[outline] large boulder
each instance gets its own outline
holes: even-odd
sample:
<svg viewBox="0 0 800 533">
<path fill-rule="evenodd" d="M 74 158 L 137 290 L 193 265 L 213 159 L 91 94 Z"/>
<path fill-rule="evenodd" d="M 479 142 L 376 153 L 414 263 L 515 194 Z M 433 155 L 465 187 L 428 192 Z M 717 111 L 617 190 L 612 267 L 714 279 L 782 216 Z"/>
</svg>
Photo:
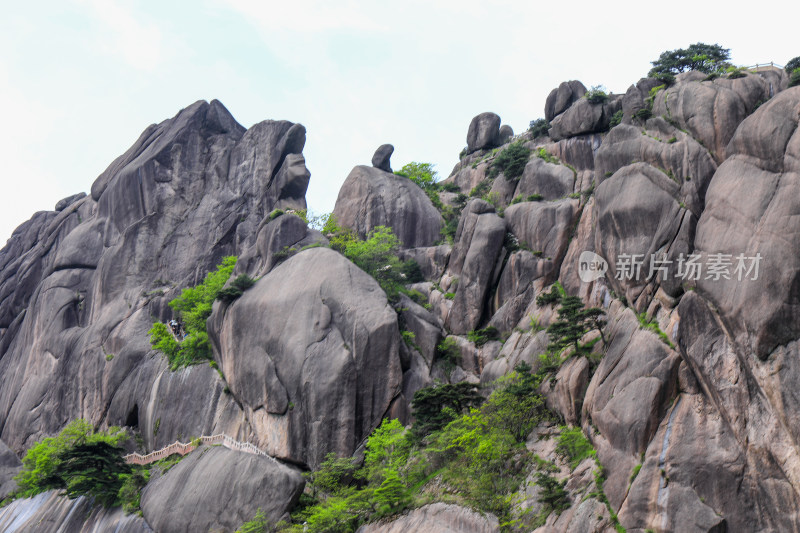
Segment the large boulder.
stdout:
<svg viewBox="0 0 800 533">
<path fill-rule="evenodd" d="M 629 87 L 622 99 L 623 123 L 630 123 L 635 114 L 639 111 L 648 107 L 648 100 L 650 96 L 650 91 L 656 87 L 664 85 L 663 81 L 653 78 L 642 78 L 635 84 Z"/>
<path fill-rule="evenodd" d="M 596 182 L 599 185 L 615 172 L 635 161 L 647 163 L 666 172 L 680 187 L 679 198 L 697 217 L 703 211 L 706 189 L 717 167 L 714 160 L 705 148 L 692 137 L 669 124 L 659 116 L 647 121 L 645 128 L 622 124 L 612 129 L 606 137 L 597 152 L 595 160 Z"/>
<path fill-rule="evenodd" d="M 430 246 L 440 239 L 440 232 L 443 220 L 439 212 L 422 189 L 407 178 L 395 175 L 373 167 L 357 166 L 351 172 L 340 189 L 333 213 L 338 224 L 354 230 L 361 238 L 366 238 L 376 226 L 389 226 L 404 246 L 409 248 L 425 246 Z"/>
<path fill-rule="evenodd" d="M 721 259 L 727 273 L 723 276 L 703 274 L 696 282 L 698 289 L 716 305 L 742 344 L 764 359 L 778 346 L 796 338 L 800 332 L 800 307 L 798 297 L 800 282 L 800 219 L 794 215 L 800 210 L 800 134 L 797 127 L 800 122 L 800 88 L 795 87 L 782 92 L 761 107 L 740 125 L 727 148 L 730 157 L 720 166 L 709 186 L 706 196 L 706 208 L 699 220 L 695 242 L 696 250 L 706 265 L 716 257 Z M 741 261 L 744 269 L 738 270 Z"/>
<path fill-rule="evenodd" d="M 661 285 L 669 294 L 678 294 L 682 289 L 682 279 L 678 274 L 679 254 L 688 254 L 696 218 L 679 201 L 680 186 L 665 173 L 645 163 L 637 163 L 625 167 L 600 184 L 596 192 L 596 224 L 594 250 L 609 262 L 608 282 L 616 293 L 624 296 L 641 310 Z"/>
<path fill-rule="evenodd" d="M 607 470 L 608 474 L 605 490 L 612 506 L 618 509 L 625 497 L 630 475 L 640 456 L 649 446 L 676 391 L 680 357 L 653 332 L 640 329 L 638 319 L 630 309 L 617 305 L 608 310 L 609 324 L 605 333 L 608 349 L 591 379 L 583 403 L 583 424 L 585 429 L 596 427 L 600 434 L 593 433 L 593 443 L 598 452 L 598 458 Z"/>
<path fill-rule="evenodd" d="M 727 145 L 739 124 L 762 103 L 767 101 L 770 97 L 769 83 L 759 76 L 751 75 L 736 79 L 719 78 L 712 81 L 705 81 L 703 76 L 692 72 L 693 76 L 679 77 L 677 84 L 657 93 L 652 106 L 653 115 L 666 117 L 686 130 L 709 150 L 717 163 L 721 163 L 728 155 Z"/>
<path fill-rule="evenodd" d="M 512 205 L 505 210 L 505 217 L 509 230 L 518 240 L 521 246 L 529 250 L 544 263 L 540 271 L 545 279 L 551 282 L 556 278 L 562 261 L 566 253 L 574 226 L 580 213 L 580 202 L 575 199 L 564 199 L 552 202 L 524 202 Z"/>
<path fill-rule="evenodd" d="M 371 160 L 372 166 L 381 170 L 391 173 L 392 171 L 390 164 L 390 159 L 395 147 L 390 144 L 382 144 L 375 152 Z"/>
<path fill-rule="evenodd" d="M 554 200 L 563 198 L 574 192 L 576 174 L 568 167 L 562 164 L 548 162 L 538 157 L 534 157 L 526 164 L 513 196 L 521 196 L 523 200 L 532 195 L 537 195 L 545 200 Z"/>
<path fill-rule="evenodd" d="M 473 118 L 468 129 L 467 140 L 467 153 L 471 153 L 482 149 L 495 147 L 499 145 L 501 120 L 497 114 L 490 112 L 486 112 L 478 115 Z"/>
<path fill-rule="evenodd" d="M 159 533 L 191 533 L 199 531 L 233 531 L 243 523 L 251 520 L 260 509 L 272 524 L 286 517 L 301 495 L 305 482 L 300 472 L 263 456 L 232 450 L 219 446 L 196 449 L 164 474 L 150 481 L 142 491 L 141 506 L 145 520 Z"/>
<path fill-rule="evenodd" d="M 276 267 L 230 306 L 218 306 L 209 321 L 212 338 L 222 371 L 234 396 L 242 406 L 256 432 L 258 445 L 274 455 L 315 468 L 330 451 L 342 456 L 352 454 L 360 442 L 377 426 L 401 387 L 401 366 L 398 352 L 400 339 L 396 315 L 377 282 L 338 253 L 326 248 L 314 248 L 299 253 Z"/>
<path fill-rule="evenodd" d="M 574 80 L 570 80 L 562 83 L 550 92 L 546 100 L 545 109 L 545 119 L 550 122 L 557 116 L 566 111 L 569 106 L 584 96 L 586 92 L 586 88 L 580 81 Z"/>
<path fill-rule="evenodd" d="M 447 324 L 452 333 L 463 334 L 476 328 L 481 322 L 490 286 L 496 276 L 496 267 L 498 255 L 502 250 L 506 224 L 495 212 L 491 204 L 479 199 L 474 199 L 465 207 L 460 220 L 455 239 L 455 243 L 448 267 L 449 273 L 459 279 L 452 307 L 448 316 Z"/>
<path fill-rule="evenodd" d="M 549 133 L 550 137 L 555 140 L 563 139 L 583 134 L 599 132 L 607 130 L 613 115 L 622 107 L 622 96 L 616 95 L 609 98 L 605 103 L 592 103 L 586 98 L 580 98 L 563 113 L 553 119 Z"/>
</svg>

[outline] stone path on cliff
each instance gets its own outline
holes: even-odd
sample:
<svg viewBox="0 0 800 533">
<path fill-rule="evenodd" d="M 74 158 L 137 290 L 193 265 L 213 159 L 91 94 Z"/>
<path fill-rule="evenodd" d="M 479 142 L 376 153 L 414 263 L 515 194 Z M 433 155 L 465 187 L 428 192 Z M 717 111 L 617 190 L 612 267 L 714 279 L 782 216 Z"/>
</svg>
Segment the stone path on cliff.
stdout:
<svg viewBox="0 0 800 533">
<path fill-rule="evenodd" d="M 174 454 L 178 454 L 184 456 L 203 444 L 212 445 L 221 445 L 232 450 L 263 456 L 277 463 L 277 460 L 251 443 L 239 441 L 225 434 L 219 434 L 211 436 L 202 436 L 187 443 L 177 441 L 169 445 L 145 455 L 134 452 L 123 457 L 127 464 L 147 465 Z"/>
</svg>

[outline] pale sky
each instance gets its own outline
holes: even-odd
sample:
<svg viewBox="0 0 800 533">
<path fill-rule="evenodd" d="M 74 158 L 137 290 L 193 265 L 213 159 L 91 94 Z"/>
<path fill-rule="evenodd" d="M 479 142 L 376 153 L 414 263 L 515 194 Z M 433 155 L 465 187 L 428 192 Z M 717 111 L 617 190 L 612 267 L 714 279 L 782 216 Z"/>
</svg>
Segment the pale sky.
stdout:
<svg viewBox="0 0 800 533">
<path fill-rule="evenodd" d="M 190 2 L 93 0 L 63 0 L 34 2 L 3 2 L 0 24 L 0 97 L 5 104 L 0 131 L 0 167 L 3 178 L 0 217 L 0 244 L 37 210 L 51 210 L 60 198 L 89 189 L 96 176 L 131 145 L 149 124 L 159 122 L 199 99 L 219 99 L 245 128 L 264 119 L 287 119 L 307 127 L 306 162 L 312 174 L 307 203 L 314 212 L 330 212 L 342 182 L 355 164 L 369 164 L 374 150 L 383 143 L 395 144 L 392 166 L 397 169 L 409 161 L 434 162 L 442 178 L 447 177 L 464 145 L 470 119 L 479 112 L 494 111 L 518 133 L 543 114 L 546 95 L 563 80 L 574 79 L 621 93 L 645 74 L 661 52 L 698 42 L 717 43 L 731 49 L 733 63 L 743 65 L 773 61 L 782 65 L 800 53 L 795 18 L 782 6 L 782 13 L 757 22 L 738 9 L 681 1 L 665 3 L 535 2 L 419 1 L 319 1 L 197 0 Z"/>
</svg>

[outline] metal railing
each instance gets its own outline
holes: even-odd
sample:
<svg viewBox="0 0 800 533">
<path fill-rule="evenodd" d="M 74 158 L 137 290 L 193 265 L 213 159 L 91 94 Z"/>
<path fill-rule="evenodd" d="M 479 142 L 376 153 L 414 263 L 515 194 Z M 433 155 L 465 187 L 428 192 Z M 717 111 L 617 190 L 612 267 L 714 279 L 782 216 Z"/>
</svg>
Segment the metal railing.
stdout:
<svg viewBox="0 0 800 533">
<path fill-rule="evenodd" d="M 129 464 L 146 465 L 167 457 L 174 454 L 178 454 L 184 456 L 203 444 L 211 445 L 218 444 L 235 451 L 239 451 L 265 457 L 277 463 L 277 460 L 251 443 L 238 441 L 224 434 L 218 434 L 211 436 L 202 436 L 187 443 L 177 441 L 169 445 L 145 455 L 140 454 L 135 452 L 124 456 L 123 459 Z"/>
<path fill-rule="evenodd" d="M 774 70 L 783 70 L 784 66 L 779 65 L 773 62 L 762 64 L 755 64 L 755 65 L 740 67 L 748 70 L 756 72 Z"/>
</svg>

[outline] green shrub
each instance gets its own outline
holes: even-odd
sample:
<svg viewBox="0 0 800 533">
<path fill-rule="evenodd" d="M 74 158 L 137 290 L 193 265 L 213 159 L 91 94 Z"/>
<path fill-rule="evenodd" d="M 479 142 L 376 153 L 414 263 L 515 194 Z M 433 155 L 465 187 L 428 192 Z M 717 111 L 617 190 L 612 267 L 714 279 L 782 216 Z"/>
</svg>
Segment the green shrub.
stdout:
<svg viewBox="0 0 800 533">
<path fill-rule="evenodd" d="M 395 172 L 396 175 L 407 177 L 426 192 L 434 206 L 441 210 L 443 206 L 438 194 L 437 173 L 433 168 L 434 164 L 428 163 L 412 162 L 403 166 L 399 171 Z"/>
<path fill-rule="evenodd" d="M 552 415 L 545 405 L 544 399 L 536 393 L 535 377 L 531 372 L 531 367 L 523 362 L 518 365 L 513 372 L 501 378 L 495 383 L 496 387 L 483 407 L 482 411 L 490 425 L 511 435 L 517 443 L 523 443 L 534 428 L 543 421 L 553 419 Z"/>
<path fill-rule="evenodd" d="M 329 494 L 335 494 L 339 493 L 341 489 L 348 487 L 354 480 L 355 474 L 358 468 L 352 458 L 345 457 L 341 458 L 337 457 L 334 452 L 330 452 L 325 458 L 316 471 L 305 473 L 304 475 L 308 480 L 308 487 L 313 495 L 316 496 L 318 492 Z"/>
<path fill-rule="evenodd" d="M 747 74 L 743 68 L 732 68 L 728 70 L 727 78 L 730 79 L 735 79 L 742 78 L 747 76 Z"/>
<path fill-rule="evenodd" d="M 674 75 L 670 73 L 661 72 L 661 73 L 650 74 L 649 77 L 653 78 L 664 83 L 666 86 L 670 86 L 675 83 L 676 79 Z"/>
<path fill-rule="evenodd" d="M 453 182 L 450 182 L 446 183 L 439 183 L 439 187 L 441 191 L 445 192 L 460 193 L 460 187 Z"/>
<path fill-rule="evenodd" d="M 648 321 L 645 312 L 637 314 L 638 321 L 639 319 L 640 328 L 649 330 L 658 335 L 661 340 L 672 349 L 676 348 L 665 332 L 661 330 L 655 317 Z"/>
<path fill-rule="evenodd" d="M 792 72 L 790 76 L 788 87 L 792 87 L 800 85 L 800 68 L 798 68 L 793 71 Z"/>
<path fill-rule="evenodd" d="M 560 303 L 561 299 L 566 294 L 563 288 L 558 282 L 552 286 L 548 292 L 544 292 L 539 295 L 536 300 L 537 306 L 542 307 L 548 305 Z"/>
<path fill-rule="evenodd" d="M 457 342 L 453 337 L 447 337 L 438 344 L 436 348 L 436 359 L 443 361 L 444 365 L 447 370 L 451 370 L 457 365 L 461 358 L 461 352 Z"/>
<path fill-rule="evenodd" d="M 539 118 L 530 122 L 529 130 L 532 134 L 533 138 L 547 136 L 551 125 L 547 120 L 543 118 Z"/>
<path fill-rule="evenodd" d="M 584 459 L 595 456 L 596 452 L 591 444 L 579 427 L 575 427 L 569 428 L 562 425 L 560 435 L 558 436 L 556 448 L 556 453 L 564 458 L 569 464 L 572 469 L 576 468 Z"/>
<path fill-rule="evenodd" d="M 434 165 L 430 163 L 410 162 L 402 167 L 402 168 L 394 174 L 406 177 L 412 181 L 424 190 L 435 188 L 437 173 L 434 169 Z"/>
<path fill-rule="evenodd" d="M 537 501 L 545 505 L 546 509 L 541 513 L 545 516 L 555 511 L 559 516 L 566 508 L 570 507 L 569 497 L 565 487 L 567 480 L 559 481 L 549 473 L 545 472 L 538 472 L 536 476 L 536 483 L 541 489 Z"/>
<path fill-rule="evenodd" d="M 121 447 L 102 441 L 79 443 L 60 454 L 59 461 L 54 474 L 63 481 L 66 494 L 71 500 L 85 495 L 91 497 L 97 502 L 106 507 L 111 507 L 117 504 L 119 493 L 124 481 L 124 476 L 129 475 L 131 470 L 122 457 L 123 451 Z"/>
<path fill-rule="evenodd" d="M 410 299 L 420 306 L 425 307 L 428 303 L 428 299 L 424 294 L 419 291 L 415 290 L 408 290 L 404 292 Z"/>
<path fill-rule="evenodd" d="M 283 210 L 277 209 L 275 209 L 270 213 L 268 218 L 271 221 L 285 214 Z"/>
<path fill-rule="evenodd" d="M 795 70 L 800 69 L 800 56 L 793 58 L 786 63 L 784 70 L 789 74 L 793 73 Z"/>
<path fill-rule="evenodd" d="M 629 479 L 630 483 L 633 483 L 636 478 L 638 475 L 642 467 L 643 463 L 638 463 L 634 468 Z"/>
<path fill-rule="evenodd" d="M 669 139 L 668 139 L 667 143 L 672 144 L 678 141 L 676 136 L 673 136 Z"/>
<path fill-rule="evenodd" d="M 420 438 L 440 429 L 465 411 L 482 403 L 483 399 L 477 390 L 476 385 L 466 382 L 454 384 L 445 384 L 418 390 L 414 395 L 412 402 L 413 414 L 415 419 L 414 434 Z"/>
<path fill-rule="evenodd" d="M 522 174 L 529 158 L 531 150 L 525 146 L 523 141 L 520 140 L 510 145 L 496 156 L 490 167 L 490 176 L 493 171 L 495 176 L 497 173 L 502 172 L 508 181 L 512 181 L 518 179 Z"/>
<path fill-rule="evenodd" d="M 272 530 L 270 524 L 263 511 L 259 508 L 253 519 L 242 524 L 236 531 L 236 533 L 268 533 Z"/>
<path fill-rule="evenodd" d="M 404 282 L 404 263 L 396 256 L 400 246 L 400 242 L 389 227 L 376 226 L 365 241 L 355 238 L 349 240 L 344 244 L 343 254 L 357 266 L 373 277 L 379 284 L 391 301 L 395 301 L 399 296 Z"/>
<path fill-rule="evenodd" d="M 384 474 L 384 479 L 380 486 L 374 492 L 374 500 L 377 505 L 379 515 L 387 515 L 405 508 L 409 500 L 408 490 L 401 480 L 396 470 L 392 469 L 387 469 Z"/>
<path fill-rule="evenodd" d="M 479 347 L 484 345 L 491 340 L 499 340 L 500 336 L 498 330 L 493 326 L 489 326 L 483 329 L 470 331 L 467 336 L 469 341 L 473 342 Z"/>
<path fill-rule="evenodd" d="M 537 153 L 537 157 L 542 159 L 549 163 L 556 164 L 560 164 L 560 160 L 556 157 L 548 153 L 545 148 L 541 147 Z"/>
<path fill-rule="evenodd" d="M 610 128 L 612 128 L 620 124 L 622 121 L 624 114 L 625 113 L 621 110 L 617 110 L 619 111 L 615 112 L 611 119 L 609 124 Z"/>
<path fill-rule="evenodd" d="M 114 354 L 107 354 L 105 357 L 106 361 L 109 361 L 113 360 L 114 356 Z"/>
<path fill-rule="evenodd" d="M 255 284 L 256 280 L 245 274 L 242 274 L 233 281 L 229 287 L 220 290 L 217 294 L 216 300 L 217 299 L 227 304 L 231 303 L 240 297 L 244 292 Z"/>
<path fill-rule="evenodd" d="M 652 117 L 652 112 L 650 109 L 646 108 L 642 108 L 635 112 L 633 116 L 638 119 L 642 121 L 645 121 Z"/>
<path fill-rule="evenodd" d="M 408 347 L 416 349 L 415 339 L 416 339 L 415 335 L 412 331 L 403 330 L 401 333 L 401 337 Z"/>
<path fill-rule="evenodd" d="M 604 86 L 599 85 L 597 86 L 592 86 L 590 90 L 586 92 L 584 96 L 590 103 L 595 104 L 601 104 L 607 101 L 609 97 Z"/>
<path fill-rule="evenodd" d="M 140 503 L 141 491 L 148 481 L 150 477 L 150 470 L 145 468 L 133 467 L 131 473 L 121 476 L 122 483 L 118 495 L 118 500 L 126 514 L 134 513 L 140 510 Z"/>
<path fill-rule="evenodd" d="M 527 196 L 526 201 L 530 202 L 539 201 L 543 200 L 543 196 L 540 194 L 534 194 Z"/>
<path fill-rule="evenodd" d="M 490 191 L 492 184 L 491 180 L 483 180 L 476 185 L 470 192 L 469 197 L 481 197 L 485 195 Z"/>
</svg>

